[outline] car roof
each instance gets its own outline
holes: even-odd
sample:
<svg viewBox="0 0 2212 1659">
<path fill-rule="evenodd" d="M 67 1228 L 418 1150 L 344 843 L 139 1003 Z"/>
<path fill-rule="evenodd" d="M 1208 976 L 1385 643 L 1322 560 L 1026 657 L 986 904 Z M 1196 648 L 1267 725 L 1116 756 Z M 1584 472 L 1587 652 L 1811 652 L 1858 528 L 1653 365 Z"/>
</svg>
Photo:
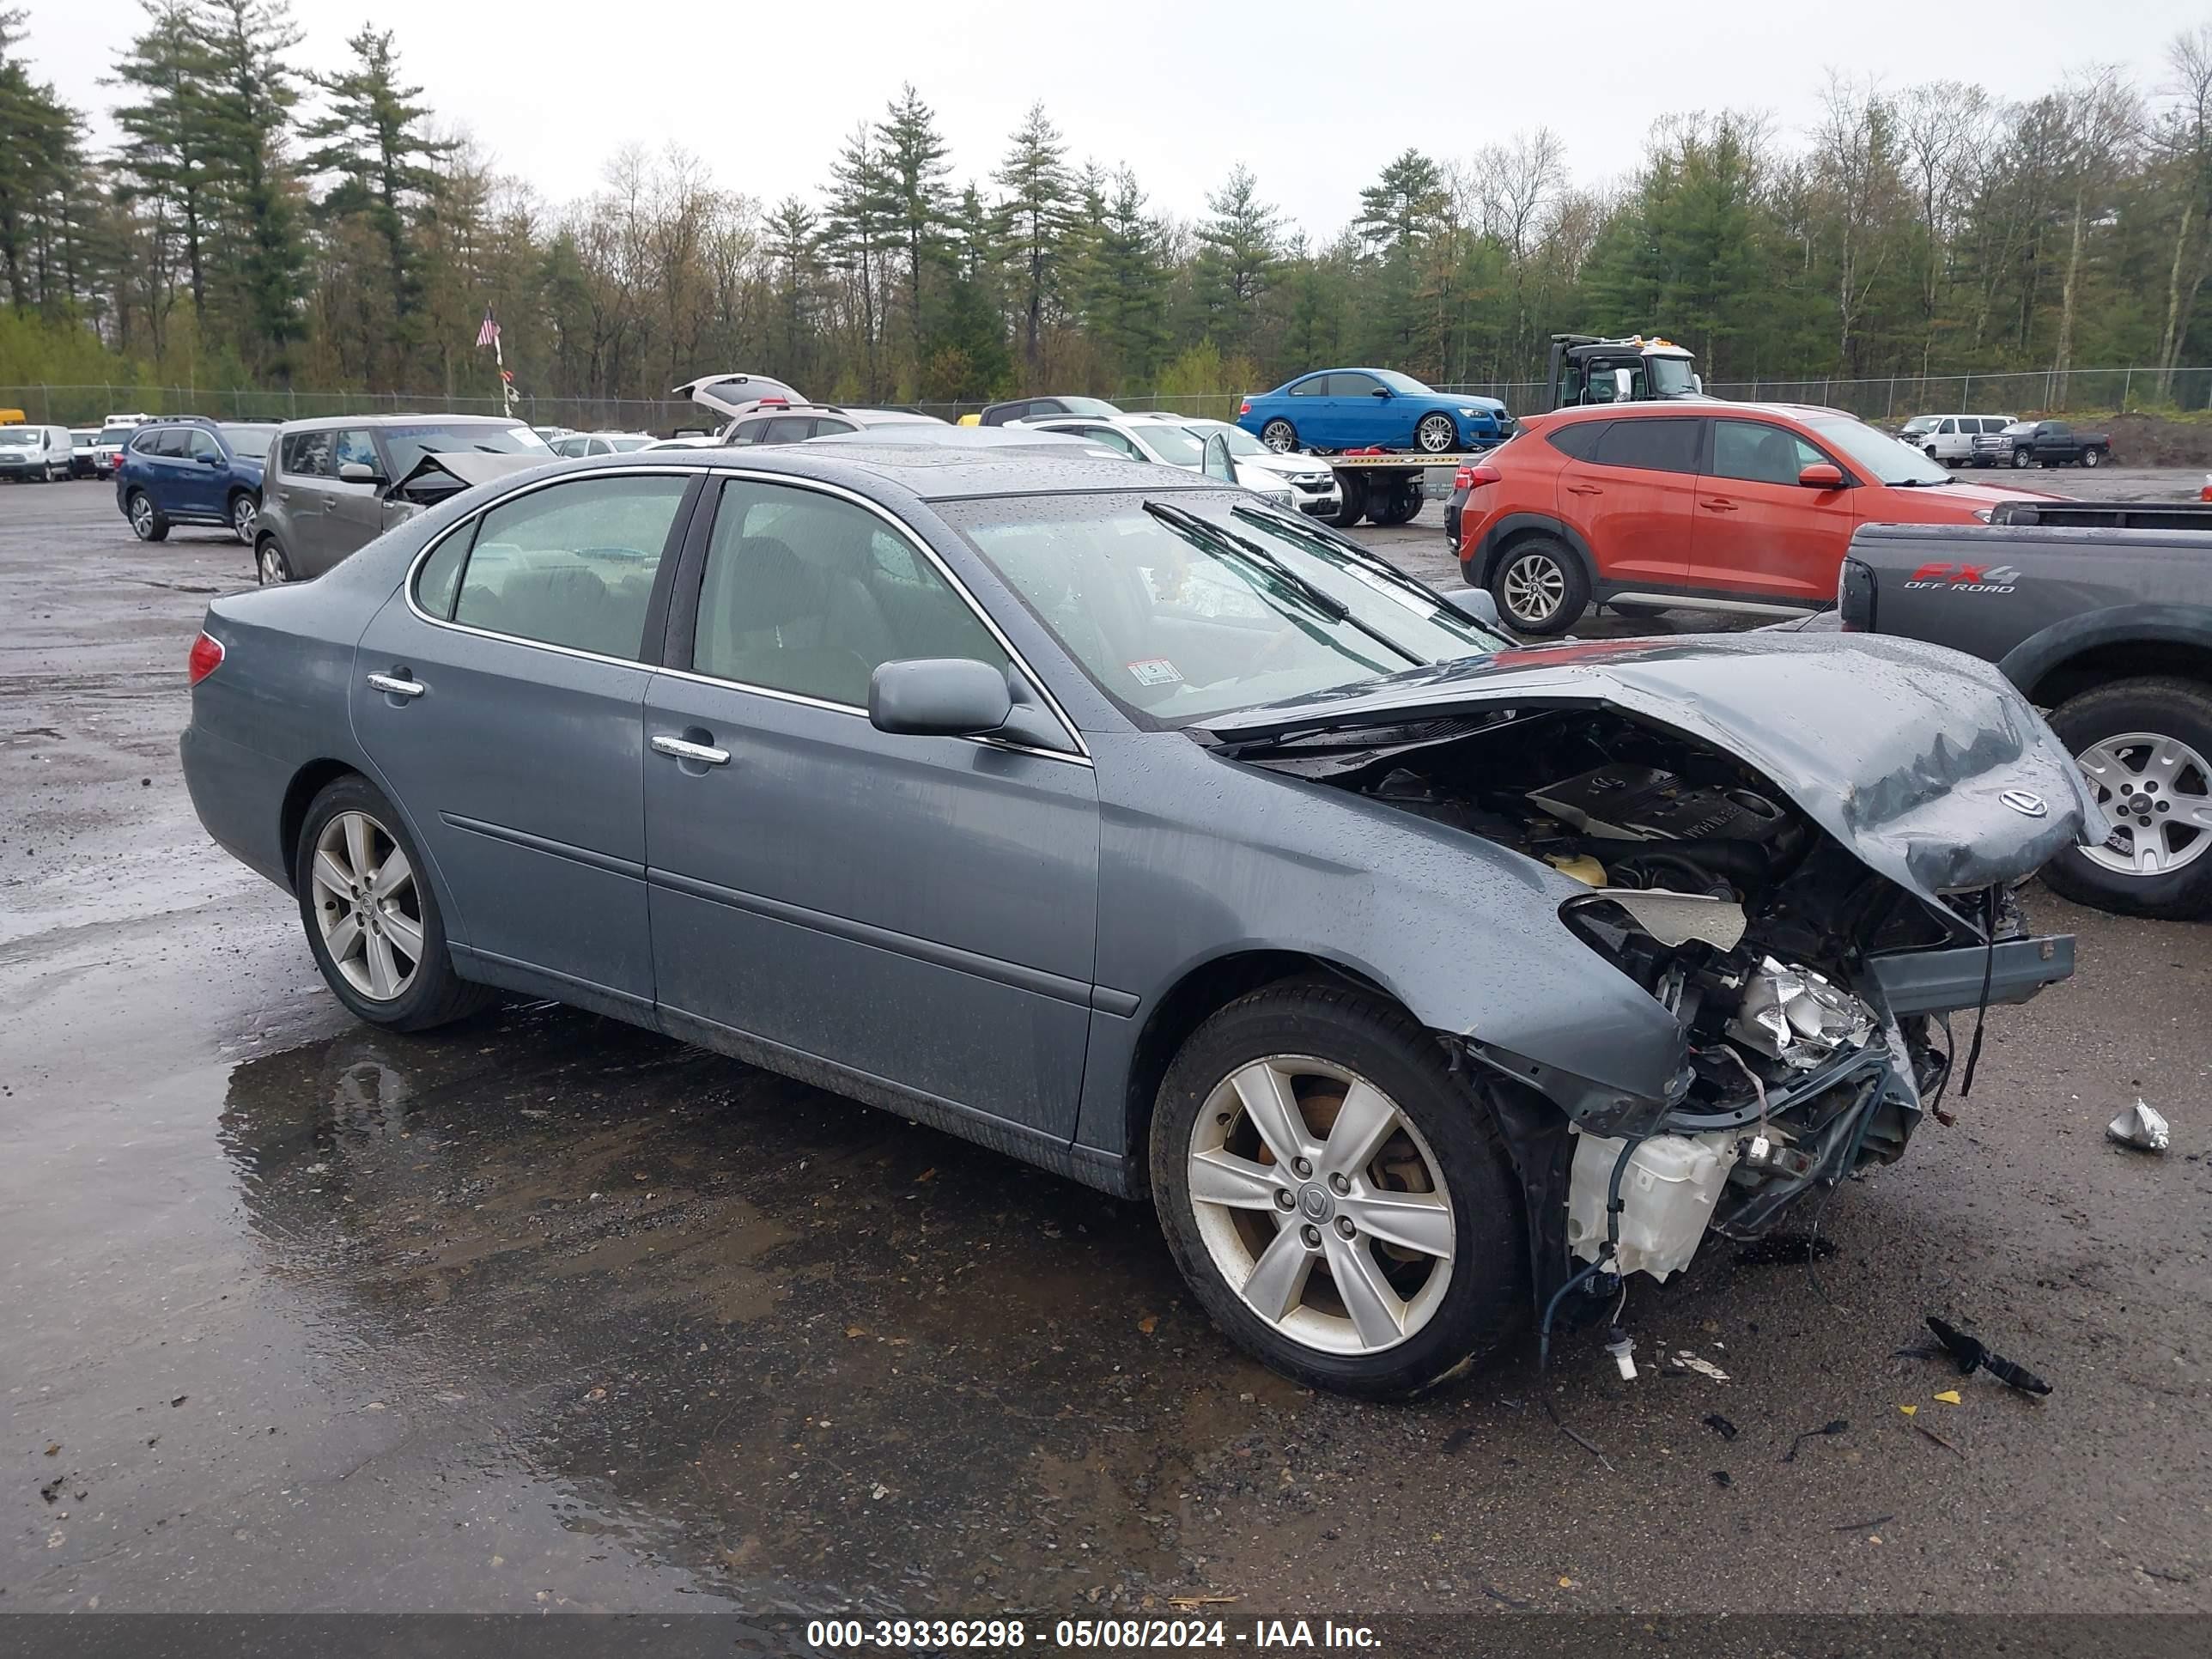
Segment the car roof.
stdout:
<svg viewBox="0 0 2212 1659">
<path fill-rule="evenodd" d="M 720 447 L 687 452 L 682 465 L 780 473 L 877 495 L 876 486 L 888 483 L 924 501 L 1070 494 L 1231 488 L 1198 473 L 1138 464 L 1075 440 L 1032 433 L 1028 440 L 977 444 L 905 441 L 857 433 L 825 436 L 789 446 Z M 556 464 L 576 472 L 637 465 L 645 452 Z M 953 428 L 972 434 L 979 428 Z"/>
<path fill-rule="evenodd" d="M 1735 413 L 1776 416 L 1802 420 L 1829 417 L 1859 418 L 1844 410 L 1832 407 L 1798 404 L 1732 402 L 1716 398 L 1696 399 L 1677 398 L 1643 400 L 1624 404 L 1586 404 L 1551 411 L 1541 418 L 1547 423 L 1601 418 L 1627 418 L 1689 414 L 1700 416 L 1723 416 Z"/>
<path fill-rule="evenodd" d="M 422 411 L 303 417 L 282 422 L 283 430 L 298 430 L 422 424 L 433 422 L 447 426 L 476 425 L 529 428 L 526 422 L 517 417 L 471 414 L 450 414 L 435 411 Z"/>
</svg>

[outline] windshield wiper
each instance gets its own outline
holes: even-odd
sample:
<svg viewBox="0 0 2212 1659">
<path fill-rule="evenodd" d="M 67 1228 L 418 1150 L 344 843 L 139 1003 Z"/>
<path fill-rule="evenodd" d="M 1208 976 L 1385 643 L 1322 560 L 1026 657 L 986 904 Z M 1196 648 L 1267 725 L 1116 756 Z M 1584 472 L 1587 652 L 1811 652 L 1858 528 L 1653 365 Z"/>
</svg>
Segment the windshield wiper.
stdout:
<svg viewBox="0 0 2212 1659">
<path fill-rule="evenodd" d="M 1141 503 L 1146 513 L 1214 550 L 1259 568 L 1312 608 L 1334 621 L 1346 623 L 1411 664 L 1425 665 L 1426 659 L 1356 617 L 1349 605 L 1296 572 L 1269 550 L 1218 525 L 1170 504 L 1148 501 Z"/>
</svg>

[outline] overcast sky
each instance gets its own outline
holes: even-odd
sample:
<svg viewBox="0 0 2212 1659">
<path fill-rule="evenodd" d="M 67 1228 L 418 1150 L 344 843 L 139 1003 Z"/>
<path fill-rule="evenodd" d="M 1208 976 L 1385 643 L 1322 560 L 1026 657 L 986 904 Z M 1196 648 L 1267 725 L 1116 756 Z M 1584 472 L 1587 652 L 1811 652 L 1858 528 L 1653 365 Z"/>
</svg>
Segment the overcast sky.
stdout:
<svg viewBox="0 0 2212 1659">
<path fill-rule="evenodd" d="M 1750 107 L 1771 112 L 1780 137 L 1796 139 L 1832 69 L 1896 88 L 1934 78 L 1975 81 L 2004 98 L 2040 94 L 2072 65 L 2117 62 L 2148 91 L 2162 83 L 2161 48 L 2176 31 L 2212 21 L 2212 0 L 1978 0 L 1959 4 L 1686 0 L 1668 6 L 1595 0 L 1461 9 L 1282 0 L 1234 6 L 1203 0 L 1076 7 L 1060 0 L 944 4 L 672 0 L 380 0 L 373 7 L 299 0 L 304 66 L 336 68 L 364 10 L 394 32 L 404 67 L 442 119 L 465 129 L 499 165 L 560 202 L 596 189 L 609 156 L 626 144 L 680 144 L 709 159 L 720 181 L 769 202 L 792 191 L 814 194 L 843 137 L 911 80 L 939 115 L 958 183 L 988 183 L 1009 131 L 1037 98 L 1068 137 L 1072 160 L 1132 165 L 1158 211 L 1194 216 L 1234 161 L 1246 161 L 1285 216 L 1325 239 L 1354 216 L 1358 190 L 1407 145 L 1446 160 L 1542 124 L 1561 133 L 1577 180 L 1593 184 L 1631 171 L 1652 118 L 1670 111 Z M 100 83 L 143 19 L 132 0 L 27 0 L 27 55 L 107 140 L 114 89 Z"/>
</svg>

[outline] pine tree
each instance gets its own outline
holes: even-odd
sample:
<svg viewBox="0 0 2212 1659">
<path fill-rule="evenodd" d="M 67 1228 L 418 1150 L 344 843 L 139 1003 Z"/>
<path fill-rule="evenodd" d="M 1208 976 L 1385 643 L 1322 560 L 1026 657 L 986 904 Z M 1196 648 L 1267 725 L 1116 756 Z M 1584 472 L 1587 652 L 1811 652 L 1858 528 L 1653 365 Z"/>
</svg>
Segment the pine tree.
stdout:
<svg viewBox="0 0 2212 1659">
<path fill-rule="evenodd" d="M 1125 167 L 1112 179 L 1110 194 L 1100 194 L 1097 236 L 1086 258 L 1084 305 L 1085 319 L 1119 386 L 1147 386 L 1158 366 L 1166 346 L 1167 281 L 1162 258 L 1162 234 L 1155 220 L 1147 213 L 1146 198 L 1133 172 Z"/>
<path fill-rule="evenodd" d="M 889 107 L 886 118 L 876 130 L 882 169 L 887 181 L 899 246 L 903 258 L 910 350 L 917 369 L 928 353 L 928 319 L 924 307 L 927 274 L 944 246 L 949 149 L 936 127 L 934 113 L 909 82 Z"/>
<path fill-rule="evenodd" d="M 117 108 L 114 118 L 124 134 L 118 201 L 126 210 L 149 210 L 154 218 L 147 231 L 157 266 L 169 266 L 173 240 L 180 251 L 196 323 L 205 327 L 209 295 L 210 246 L 220 217 L 210 129 L 213 66 L 188 0 L 143 0 L 149 24 L 117 61 L 114 82 L 136 93 L 138 100 Z M 149 294 L 150 320 L 158 340 L 167 299 Z M 158 284 L 165 271 L 150 272 Z"/>
<path fill-rule="evenodd" d="M 419 128 L 430 112 L 417 102 L 422 88 L 400 85 L 392 32 L 363 27 L 347 42 L 356 60 L 353 67 L 337 75 L 313 77 L 331 101 L 326 115 L 304 130 L 303 138 L 320 144 L 303 159 L 308 172 L 338 176 L 316 207 L 326 219 L 357 217 L 367 222 L 385 246 L 401 358 L 419 339 L 414 323 L 422 301 L 410 237 L 416 224 L 438 195 L 441 179 L 432 165 L 452 151 L 453 145 L 428 138 Z"/>
<path fill-rule="evenodd" d="M 1193 288 L 1201 333 L 1221 348 L 1224 355 L 1254 354 L 1262 300 L 1279 259 L 1277 239 L 1281 221 L 1274 207 L 1260 200 L 1256 180 L 1248 167 L 1237 164 L 1221 189 L 1208 197 L 1209 217 L 1199 226 L 1200 250 L 1193 272 Z"/>
<path fill-rule="evenodd" d="M 73 174 L 82 167 L 78 116 L 59 100 L 52 85 L 35 82 L 15 50 L 23 38 L 24 13 L 19 9 L 0 9 L 0 272 L 4 274 L 9 301 L 18 309 L 53 300 L 42 282 L 43 252 L 50 246 L 55 222 Z"/>
<path fill-rule="evenodd" d="M 803 385 L 813 362 L 812 332 L 820 270 L 818 216 L 799 197 L 788 195 L 768 216 L 764 227 L 766 240 L 763 251 L 769 263 L 777 322 L 778 354 L 771 371 L 794 384 Z"/>
<path fill-rule="evenodd" d="M 881 397 L 883 380 L 880 350 L 883 337 L 882 293 L 885 282 L 884 263 L 898 232 L 894 191 L 872 130 L 865 125 L 858 128 L 833 166 L 822 245 L 835 267 L 846 273 L 859 301 L 866 376 L 863 396 L 872 402 Z"/>
<path fill-rule="evenodd" d="M 1046 307 L 1058 293 L 1068 234 L 1073 185 L 1066 166 L 1063 137 L 1048 118 L 1042 102 L 1034 102 L 1010 141 L 1010 148 L 994 179 L 1009 192 L 1003 204 L 1010 253 L 1018 264 L 1024 364 L 1030 389 L 1038 388 L 1042 372 L 1042 337 Z"/>
<path fill-rule="evenodd" d="M 295 71 L 283 58 L 301 39 L 284 0 L 204 0 L 192 21 L 210 64 L 207 108 L 211 170 L 222 189 L 244 349 L 282 374 L 289 374 L 288 348 L 304 333 L 307 253 L 284 158 L 285 142 L 300 91 Z"/>
</svg>

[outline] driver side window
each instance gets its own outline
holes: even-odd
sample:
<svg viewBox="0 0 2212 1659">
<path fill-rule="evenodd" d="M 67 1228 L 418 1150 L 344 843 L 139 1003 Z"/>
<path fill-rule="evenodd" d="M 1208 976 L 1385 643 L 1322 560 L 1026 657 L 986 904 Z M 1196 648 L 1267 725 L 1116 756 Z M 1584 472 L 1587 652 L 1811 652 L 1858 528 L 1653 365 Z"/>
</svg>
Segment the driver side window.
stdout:
<svg viewBox="0 0 2212 1659">
<path fill-rule="evenodd" d="M 966 658 L 1006 670 L 1009 659 L 963 597 L 878 515 L 844 500 L 794 488 L 745 481 L 725 484 L 708 547 L 698 602 L 691 665 L 696 673 L 858 709 L 866 708 L 872 671 L 884 662 L 920 658 Z"/>
</svg>

